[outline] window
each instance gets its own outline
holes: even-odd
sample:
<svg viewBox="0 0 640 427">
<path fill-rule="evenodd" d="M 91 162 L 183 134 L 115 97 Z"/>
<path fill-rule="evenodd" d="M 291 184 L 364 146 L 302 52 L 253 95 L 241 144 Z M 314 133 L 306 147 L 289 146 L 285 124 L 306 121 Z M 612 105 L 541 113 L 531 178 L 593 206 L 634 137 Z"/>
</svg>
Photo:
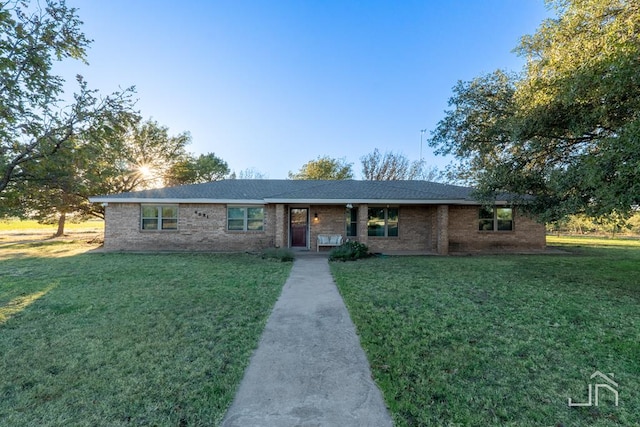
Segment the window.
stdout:
<svg viewBox="0 0 640 427">
<path fill-rule="evenodd" d="M 230 231 L 260 231 L 264 230 L 264 207 L 228 207 L 227 223 L 227 229 Z"/>
<path fill-rule="evenodd" d="M 358 208 L 346 208 L 346 236 L 350 236 L 353 237 L 357 236 L 358 211 Z"/>
<path fill-rule="evenodd" d="M 367 226 L 368 232 L 368 236 L 389 237 L 398 237 L 398 208 L 369 207 L 368 212 L 368 221 Z"/>
<path fill-rule="evenodd" d="M 178 206 L 163 206 L 141 205 L 141 230 L 177 230 L 178 226 Z"/>
<path fill-rule="evenodd" d="M 494 208 L 481 207 L 479 211 L 479 231 L 513 231 L 513 209 L 508 207 L 492 207 Z"/>
</svg>

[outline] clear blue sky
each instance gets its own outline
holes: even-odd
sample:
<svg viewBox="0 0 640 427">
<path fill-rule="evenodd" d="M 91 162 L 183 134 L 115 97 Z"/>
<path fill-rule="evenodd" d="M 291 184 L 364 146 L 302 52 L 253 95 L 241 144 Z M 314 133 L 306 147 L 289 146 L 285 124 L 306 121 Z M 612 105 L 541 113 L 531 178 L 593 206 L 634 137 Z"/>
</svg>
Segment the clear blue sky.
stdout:
<svg viewBox="0 0 640 427">
<path fill-rule="evenodd" d="M 263 0 L 194 1 L 136 0 L 67 0 L 67 5 L 78 8 L 85 34 L 94 41 L 88 52 L 89 67 L 77 62 L 63 65 L 66 79 L 71 81 L 76 73 L 82 74 L 91 86 L 105 94 L 135 84 L 140 114 L 170 128 L 171 135 L 189 130 L 193 140 L 188 150 L 196 154 L 213 152 L 237 172 L 253 167 L 271 179 L 286 178 L 289 171 L 298 171 L 305 162 L 326 155 L 351 162 L 357 179 L 361 174 L 360 158 L 376 149 L 400 153 L 415 161 L 420 157 L 420 129 L 432 130 L 443 115 L 457 80 L 468 80 L 499 68 L 519 71 L 524 61 L 511 52 L 522 35 L 533 33 L 549 13 L 542 0 L 347 1 Z M 428 163 L 442 168 L 447 159 L 434 157 L 425 142 L 422 155 Z"/>
</svg>

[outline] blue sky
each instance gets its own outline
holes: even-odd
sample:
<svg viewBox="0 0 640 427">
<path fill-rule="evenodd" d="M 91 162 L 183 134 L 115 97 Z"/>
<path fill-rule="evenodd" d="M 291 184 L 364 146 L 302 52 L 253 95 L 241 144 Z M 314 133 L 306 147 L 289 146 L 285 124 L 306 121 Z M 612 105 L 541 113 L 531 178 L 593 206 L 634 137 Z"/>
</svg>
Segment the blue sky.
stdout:
<svg viewBox="0 0 640 427">
<path fill-rule="evenodd" d="M 524 62 L 512 52 L 521 36 L 533 33 L 549 13 L 542 0 L 340 1 L 239 0 L 221 1 L 109 0 L 67 0 L 67 5 L 78 8 L 85 34 L 94 41 L 88 52 L 89 67 L 77 62 L 65 63 L 62 68 L 68 81 L 76 74 L 82 74 L 91 86 L 106 94 L 123 87 L 136 85 L 140 114 L 170 128 L 171 135 L 189 130 L 193 138 L 188 150 L 196 154 L 213 152 L 237 172 L 252 168 L 273 179 L 286 178 L 289 171 L 298 171 L 305 162 L 326 155 L 351 162 L 357 179 L 361 174 L 360 158 L 376 149 L 401 153 L 414 161 L 420 157 L 420 129 L 432 130 L 443 116 L 456 81 L 467 80 L 496 69 L 519 70 Z M 424 142 L 422 155 L 428 164 L 442 168 L 448 160 L 435 157 Z"/>
</svg>

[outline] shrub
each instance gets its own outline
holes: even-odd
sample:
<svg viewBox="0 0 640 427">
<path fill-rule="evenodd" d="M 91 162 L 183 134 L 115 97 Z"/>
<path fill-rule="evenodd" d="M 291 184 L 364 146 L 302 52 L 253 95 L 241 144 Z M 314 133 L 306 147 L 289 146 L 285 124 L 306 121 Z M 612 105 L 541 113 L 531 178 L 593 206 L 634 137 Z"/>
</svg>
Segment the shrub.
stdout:
<svg viewBox="0 0 640 427">
<path fill-rule="evenodd" d="M 294 253 L 290 250 L 286 248 L 267 248 L 262 253 L 262 259 L 271 259 L 276 260 L 282 262 L 292 262 L 295 258 Z"/>
<path fill-rule="evenodd" d="M 329 261 L 344 261 L 355 260 L 368 257 L 371 255 L 366 245 L 355 241 L 348 241 L 339 247 L 332 250 L 329 255 Z"/>
</svg>

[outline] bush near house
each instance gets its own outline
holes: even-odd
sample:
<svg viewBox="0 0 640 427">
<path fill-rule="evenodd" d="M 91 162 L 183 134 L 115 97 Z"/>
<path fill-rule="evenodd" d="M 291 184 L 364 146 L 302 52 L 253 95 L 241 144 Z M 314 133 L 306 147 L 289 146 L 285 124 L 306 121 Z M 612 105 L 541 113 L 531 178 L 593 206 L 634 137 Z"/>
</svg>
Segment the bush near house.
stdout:
<svg viewBox="0 0 640 427">
<path fill-rule="evenodd" d="M 329 255 L 329 261 L 351 261 L 366 258 L 371 255 L 367 246 L 359 242 L 353 241 L 347 241 L 339 247 L 332 250 Z"/>
<path fill-rule="evenodd" d="M 295 257 L 293 251 L 287 248 L 267 248 L 262 253 L 262 259 L 269 259 L 278 261 L 283 262 L 290 262 L 294 261 Z"/>
</svg>

